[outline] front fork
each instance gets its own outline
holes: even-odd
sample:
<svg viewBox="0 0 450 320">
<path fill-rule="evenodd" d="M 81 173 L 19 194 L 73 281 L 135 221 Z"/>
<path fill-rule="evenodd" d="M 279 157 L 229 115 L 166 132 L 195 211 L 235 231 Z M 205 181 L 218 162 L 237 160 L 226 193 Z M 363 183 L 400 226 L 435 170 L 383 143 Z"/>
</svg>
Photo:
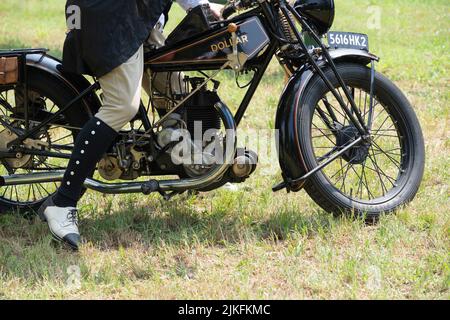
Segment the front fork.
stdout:
<svg viewBox="0 0 450 320">
<path fill-rule="evenodd" d="M 375 71 L 376 73 L 375 66 L 375 61 L 373 60 L 371 61 L 371 65 L 370 94 L 370 101 L 368 119 L 368 123 L 367 128 L 370 135 L 372 128 L 373 124 L 374 106 L 374 100 L 375 80 Z"/>
<path fill-rule="evenodd" d="M 365 122 L 361 115 L 352 95 L 349 90 L 344 81 L 338 72 L 336 66 L 327 49 L 319 37 L 304 19 L 298 13 L 293 7 L 286 3 L 282 2 L 280 6 L 281 11 L 282 11 L 295 35 L 302 50 L 306 55 L 310 64 L 323 80 L 346 114 L 355 126 L 360 134 L 364 139 L 369 137 L 369 131 L 365 124 Z M 309 32 L 313 39 L 320 47 L 317 53 L 322 54 L 326 59 L 338 81 L 343 90 L 346 97 L 350 103 L 350 109 L 349 109 L 339 93 L 334 87 L 328 78 L 327 78 L 322 69 L 318 64 L 316 60 L 306 46 L 296 26 L 289 13 L 291 13 L 304 29 Z"/>
<path fill-rule="evenodd" d="M 302 186 L 312 176 L 326 167 L 344 154 L 352 148 L 362 143 L 370 143 L 371 135 L 371 129 L 373 124 L 374 104 L 375 74 L 375 62 L 371 60 L 370 106 L 369 104 L 368 122 L 366 123 L 357 106 L 353 96 L 338 71 L 334 62 L 327 49 L 319 37 L 302 17 L 298 13 L 293 7 L 283 2 L 281 2 L 280 7 L 296 37 L 302 50 L 306 55 L 309 62 L 315 71 L 322 79 L 330 91 L 336 99 L 359 133 L 359 137 L 333 154 L 325 161 L 298 179 L 292 179 L 285 177 L 283 182 L 273 187 L 273 191 L 278 191 L 284 189 L 290 191 L 292 186 Z M 291 13 L 304 29 L 309 32 L 313 39 L 319 46 L 315 52 L 324 56 L 334 74 L 343 90 L 346 97 L 350 104 L 350 108 L 348 108 L 341 95 L 335 88 L 304 43 L 303 39 L 289 13 Z"/>
</svg>

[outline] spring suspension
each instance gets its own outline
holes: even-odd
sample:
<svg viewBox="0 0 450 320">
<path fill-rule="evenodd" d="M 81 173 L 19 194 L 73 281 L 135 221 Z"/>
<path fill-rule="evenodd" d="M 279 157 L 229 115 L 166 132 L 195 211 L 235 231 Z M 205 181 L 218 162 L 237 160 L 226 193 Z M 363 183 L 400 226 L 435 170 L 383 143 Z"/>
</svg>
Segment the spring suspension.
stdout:
<svg viewBox="0 0 450 320">
<path fill-rule="evenodd" d="M 288 40 L 290 42 L 296 42 L 296 38 L 294 32 L 290 26 L 288 20 L 288 19 L 284 13 L 280 10 L 279 12 L 279 16 L 280 26 L 282 30 L 284 36 L 286 40 Z M 292 15 L 290 12 L 288 12 L 289 18 L 293 20 L 293 16 Z"/>
</svg>

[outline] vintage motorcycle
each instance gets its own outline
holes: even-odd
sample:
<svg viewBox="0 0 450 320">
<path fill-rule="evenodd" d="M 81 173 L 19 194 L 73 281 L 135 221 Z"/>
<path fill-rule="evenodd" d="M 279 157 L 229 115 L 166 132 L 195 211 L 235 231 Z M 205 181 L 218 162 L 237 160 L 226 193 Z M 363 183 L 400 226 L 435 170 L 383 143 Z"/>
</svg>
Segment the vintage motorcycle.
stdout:
<svg viewBox="0 0 450 320">
<path fill-rule="evenodd" d="M 168 37 L 163 47 L 146 49 L 145 68 L 153 79 L 162 73 L 167 75 L 167 90 L 151 90 L 148 104 L 142 102 L 139 113 L 98 164 L 97 172 L 85 181 L 86 188 L 109 194 L 138 193 L 159 193 L 166 199 L 189 190 L 209 191 L 230 183 L 242 183 L 255 171 L 258 160 L 256 152 L 236 146 L 235 128 L 239 125 L 270 62 L 275 56 L 288 78 L 277 107 L 275 127 L 279 133 L 277 148 L 282 174 L 282 182 L 273 187 L 274 191 L 298 192 L 304 188 L 314 201 L 328 212 L 376 218 L 381 214 L 391 212 L 411 201 L 417 193 L 424 171 L 424 141 L 418 120 L 408 100 L 394 84 L 374 69 L 379 58 L 369 52 L 368 37 L 364 34 L 330 31 L 335 15 L 334 0 L 297 0 L 294 4 L 284 0 L 235 0 L 227 3 L 223 11 L 224 20 L 214 21 L 205 6 L 195 8 Z M 59 60 L 48 55 L 45 49 L 4 50 L 0 54 L 0 210 L 35 211 L 45 199 L 56 191 L 80 128 L 101 106 L 100 86 L 96 79 L 88 81 L 85 77 L 65 72 Z M 176 163 L 171 155 L 181 139 L 172 133 L 182 128 L 192 134 L 198 121 L 202 126 L 202 133 L 215 128 L 216 134 L 201 143 L 202 163 Z M 252 75 L 247 91 L 234 115 L 217 93 L 217 74 L 231 69 L 237 77 L 245 73 Z M 223 160 L 220 164 L 207 161 L 212 155 L 211 143 L 222 145 Z M 176 81 L 182 90 L 172 91 L 173 75 L 178 75 Z M 189 71 L 202 76 L 188 76 Z"/>
</svg>

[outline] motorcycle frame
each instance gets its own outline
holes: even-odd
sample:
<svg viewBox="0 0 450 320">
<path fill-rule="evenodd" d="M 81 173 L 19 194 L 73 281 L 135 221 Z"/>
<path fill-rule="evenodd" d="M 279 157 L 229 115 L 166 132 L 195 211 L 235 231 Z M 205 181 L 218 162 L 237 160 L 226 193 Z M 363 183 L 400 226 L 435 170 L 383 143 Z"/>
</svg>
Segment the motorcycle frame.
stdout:
<svg viewBox="0 0 450 320">
<path fill-rule="evenodd" d="M 258 87 L 271 60 L 275 54 L 279 46 L 278 40 L 271 37 L 269 46 L 264 53 L 253 62 L 245 67 L 249 68 L 257 69 L 251 81 L 251 83 L 239 107 L 234 116 L 235 124 L 239 125 Z M 30 123 L 27 116 L 25 120 L 25 133 L 9 143 L 7 147 L 19 146 L 25 140 L 31 137 L 53 121 L 63 113 L 74 106 L 87 96 L 100 89 L 100 83 L 95 79 L 94 83 L 83 91 L 66 105 L 60 109 L 53 115 L 30 130 Z M 212 67 L 211 64 L 204 64 L 200 61 L 193 67 L 188 69 L 184 68 L 183 69 L 177 68 L 170 70 L 164 69 L 164 71 L 195 71 L 216 70 L 219 68 L 219 64 Z M 250 17 L 257 16 L 261 17 L 261 8 L 257 8 L 235 18 L 222 23 L 238 22 Z M 147 132 L 152 129 L 150 120 L 145 108 L 141 105 L 138 113 L 140 118 L 143 122 L 144 128 Z M 41 52 L 36 50 L 30 51 L 25 50 L 23 51 L 15 51 L 22 56 L 21 60 L 26 62 L 26 55 Z M 151 65 L 147 61 L 156 55 L 146 55 L 146 63 L 150 69 L 159 70 Z M 164 47 L 165 50 L 172 50 L 177 48 L 180 44 L 177 43 Z M 27 68 L 25 67 L 21 69 L 24 74 L 23 79 L 26 81 Z M 199 35 L 191 41 L 195 41 L 205 36 Z"/>
<path fill-rule="evenodd" d="M 291 185 L 306 181 L 311 176 L 324 168 L 352 147 L 370 138 L 370 129 L 365 125 L 353 98 L 338 71 L 332 57 L 319 37 L 305 19 L 288 3 L 284 0 L 279 0 L 279 7 L 287 19 L 295 35 L 304 55 L 304 65 L 312 69 L 321 77 L 359 132 L 361 136 L 357 139 L 337 152 L 329 159 L 308 172 L 298 179 L 291 179 L 285 176 L 283 182 L 273 188 L 274 192 L 285 188 L 289 191 Z M 233 118 L 236 128 L 240 123 L 272 59 L 277 53 L 282 44 L 279 39 L 283 37 L 279 32 L 273 21 L 275 19 L 271 5 L 262 0 L 257 7 L 226 21 L 217 22 L 225 28 L 227 24 L 239 22 L 247 18 L 256 16 L 261 19 L 270 38 L 270 42 L 262 55 L 246 65 L 246 69 L 256 70 L 251 81 L 250 85 Z M 19 147 L 22 142 L 50 124 L 61 114 L 74 106 L 86 97 L 100 89 L 99 81 L 95 80 L 93 84 L 86 88 L 65 106 L 53 115 L 30 130 L 30 124 L 28 112 L 28 99 L 25 99 L 25 133 L 9 143 L 8 147 Z M 295 24 L 297 22 L 311 34 L 320 48 L 320 53 L 326 60 L 343 89 L 344 93 L 350 104 L 350 110 L 323 71 L 323 67 L 306 46 L 298 29 Z M 94 180 L 87 179 L 86 186 L 98 191 L 106 193 L 126 193 L 142 191 L 143 183 L 136 183 L 104 184 Z M 27 55 L 38 53 L 45 57 L 47 49 L 33 49 L 31 50 L 14 50 L 6 52 L 0 52 L 0 56 L 9 55 L 20 56 L 22 65 L 20 83 L 26 91 L 26 98 L 28 94 L 28 83 L 26 60 Z M 25 178 L 29 175 L 17 175 L 9 177 L 1 177 L 0 186 L 7 185 L 32 183 L 32 180 Z M 199 61 L 196 65 L 189 68 L 176 68 L 162 71 L 194 71 L 217 70 L 218 66 L 212 66 Z M 143 123 L 144 128 L 146 132 L 153 132 L 150 119 L 145 107 L 141 104 L 138 114 Z M 62 172 L 49 173 L 46 181 L 44 173 L 35 174 L 39 182 L 56 182 L 62 180 Z M 369 118 L 371 119 L 373 100 L 374 63 L 372 59 L 371 67 L 372 71 Z M 175 189 L 168 186 L 162 190 L 160 184 L 154 186 L 152 191 L 169 191 Z M 149 68 L 157 70 L 155 66 L 148 62 L 155 54 L 146 55 L 145 61 Z M 68 156 L 55 155 L 41 150 L 38 155 L 68 158 Z M 176 43 L 165 47 L 164 50 L 171 50 L 180 45 Z M 0 153 L 1 158 L 10 155 L 15 155 L 18 150 L 11 153 Z M 28 154 L 33 154 L 33 150 L 17 149 Z M 192 40 L 200 39 L 205 36 L 201 34 Z M 183 187 L 175 188 L 177 192 L 183 191 Z M 117 187 L 107 188 L 108 185 Z M 291 19 L 290 12 L 295 20 Z"/>
</svg>

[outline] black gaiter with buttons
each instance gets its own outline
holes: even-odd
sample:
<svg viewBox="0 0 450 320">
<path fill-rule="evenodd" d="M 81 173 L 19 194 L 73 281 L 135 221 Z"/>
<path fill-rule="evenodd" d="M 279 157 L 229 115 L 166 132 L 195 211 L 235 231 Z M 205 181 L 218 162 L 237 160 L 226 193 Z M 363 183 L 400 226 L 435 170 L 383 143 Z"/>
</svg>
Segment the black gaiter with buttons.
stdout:
<svg viewBox="0 0 450 320">
<path fill-rule="evenodd" d="M 118 133 L 101 120 L 95 117 L 89 120 L 77 136 L 72 154 L 60 188 L 53 199 L 55 204 L 60 207 L 75 207 L 81 196 L 83 189 L 84 181 L 92 171 L 93 172 L 97 164 L 109 148 L 118 135 Z"/>
</svg>

